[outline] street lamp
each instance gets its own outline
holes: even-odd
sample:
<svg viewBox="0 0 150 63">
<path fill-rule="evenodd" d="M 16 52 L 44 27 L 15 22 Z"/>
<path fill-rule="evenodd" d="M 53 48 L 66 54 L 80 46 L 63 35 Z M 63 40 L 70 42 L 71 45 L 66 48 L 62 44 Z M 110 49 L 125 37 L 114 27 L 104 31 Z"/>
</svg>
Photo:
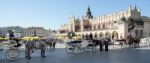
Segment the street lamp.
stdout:
<svg viewBox="0 0 150 63">
<path fill-rule="evenodd" d="M 36 27 L 34 30 L 34 35 L 32 36 L 37 36 L 36 33 Z"/>
</svg>

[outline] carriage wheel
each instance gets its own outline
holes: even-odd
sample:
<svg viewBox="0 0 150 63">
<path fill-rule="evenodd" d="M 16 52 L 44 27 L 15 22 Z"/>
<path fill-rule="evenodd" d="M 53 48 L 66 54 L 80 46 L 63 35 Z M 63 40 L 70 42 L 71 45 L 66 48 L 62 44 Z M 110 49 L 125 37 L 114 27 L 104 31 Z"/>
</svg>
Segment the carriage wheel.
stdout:
<svg viewBox="0 0 150 63">
<path fill-rule="evenodd" d="M 3 51 L 3 49 L 0 49 L 0 51 Z"/>
<path fill-rule="evenodd" d="M 19 55 L 19 51 L 16 49 L 10 49 L 5 52 L 5 56 L 7 59 L 12 61 L 18 59 Z"/>
<path fill-rule="evenodd" d="M 92 49 L 93 53 L 96 53 L 96 47 L 93 46 L 92 48 L 93 50 Z"/>
<path fill-rule="evenodd" d="M 75 49 L 72 47 L 67 46 L 65 49 L 66 51 L 66 53 L 73 53 Z"/>
<path fill-rule="evenodd" d="M 96 47 L 94 46 L 87 46 L 88 51 L 89 50 L 92 50 L 93 53 L 96 53 Z"/>
<path fill-rule="evenodd" d="M 76 47 L 74 47 L 73 53 L 75 54 L 79 52 L 79 51 L 83 49 Z"/>
</svg>

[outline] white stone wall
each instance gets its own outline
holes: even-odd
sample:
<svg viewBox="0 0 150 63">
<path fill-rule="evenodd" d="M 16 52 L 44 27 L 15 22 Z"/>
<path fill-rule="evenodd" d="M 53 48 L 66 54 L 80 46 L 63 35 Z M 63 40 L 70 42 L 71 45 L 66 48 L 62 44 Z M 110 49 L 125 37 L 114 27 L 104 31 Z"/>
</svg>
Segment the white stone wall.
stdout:
<svg viewBox="0 0 150 63">
<path fill-rule="evenodd" d="M 146 36 L 150 36 L 150 21 L 145 21 L 144 24 L 144 30 L 143 28 L 144 32 L 148 35 Z"/>
</svg>

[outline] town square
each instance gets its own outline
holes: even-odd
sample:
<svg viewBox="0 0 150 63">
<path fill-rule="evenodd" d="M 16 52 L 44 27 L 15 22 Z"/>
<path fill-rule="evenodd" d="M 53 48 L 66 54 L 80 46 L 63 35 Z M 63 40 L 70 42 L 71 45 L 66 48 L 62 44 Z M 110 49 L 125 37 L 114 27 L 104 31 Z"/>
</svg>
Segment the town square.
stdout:
<svg viewBox="0 0 150 63">
<path fill-rule="evenodd" d="M 149 9 L 150 11 L 148 0 L 143 1 L 141 0 L 127 0 L 123 1 L 119 0 L 101 0 L 103 1 L 97 0 L 69 0 L 60 0 L 62 1 L 54 0 L 7 0 L 5 1 L 1 0 L 0 3 L 0 42 L 0 63 L 149 63 L 150 54 L 150 18 Z"/>
</svg>

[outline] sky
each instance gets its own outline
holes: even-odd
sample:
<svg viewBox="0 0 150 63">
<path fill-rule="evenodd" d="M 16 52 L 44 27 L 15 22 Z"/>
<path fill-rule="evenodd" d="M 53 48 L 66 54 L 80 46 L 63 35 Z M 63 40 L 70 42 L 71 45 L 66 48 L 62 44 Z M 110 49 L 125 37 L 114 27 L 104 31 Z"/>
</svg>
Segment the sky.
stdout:
<svg viewBox="0 0 150 63">
<path fill-rule="evenodd" d="M 69 17 L 72 15 L 77 17 L 80 18 L 83 16 L 85 16 L 87 9 L 88 6 L 90 6 L 93 16 L 100 16 L 115 12 L 124 11 L 122 10 L 127 10 L 130 5 L 131 5 L 134 7 L 135 5 L 142 10 L 141 13 L 142 15 L 146 16 L 150 16 L 150 12 L 149 14 L 150 8 L 150 3 L 149 5 L 150 0 L 0 0 L 0 27 L 13 26 L 29 27 L 34 26 L 43 27 L 47 29 L 51 28 L 49 29 L 55 30 L 59 29 L 61 24 L 67 24 L 69 21 Z"/>
</svg>

